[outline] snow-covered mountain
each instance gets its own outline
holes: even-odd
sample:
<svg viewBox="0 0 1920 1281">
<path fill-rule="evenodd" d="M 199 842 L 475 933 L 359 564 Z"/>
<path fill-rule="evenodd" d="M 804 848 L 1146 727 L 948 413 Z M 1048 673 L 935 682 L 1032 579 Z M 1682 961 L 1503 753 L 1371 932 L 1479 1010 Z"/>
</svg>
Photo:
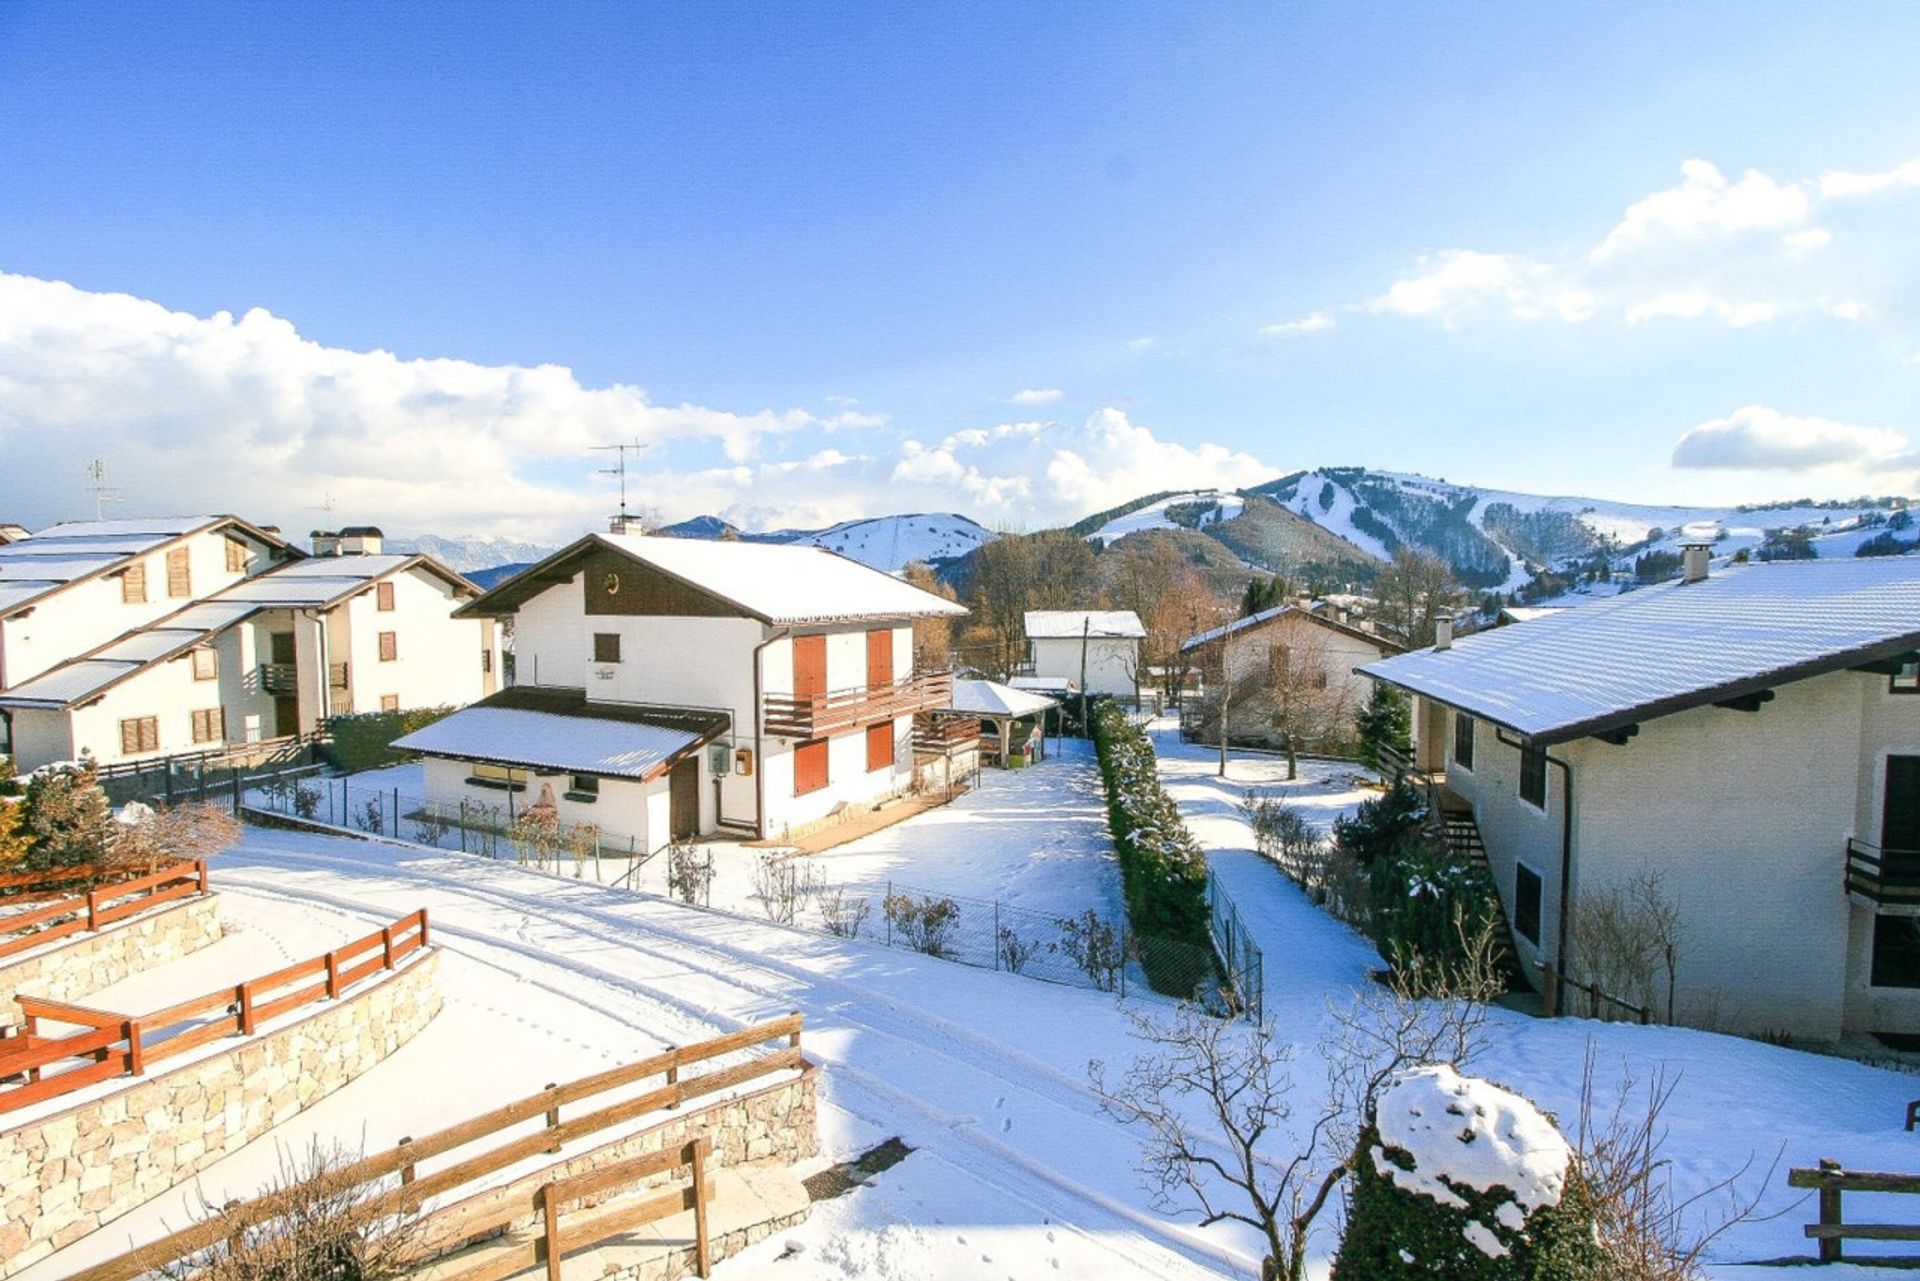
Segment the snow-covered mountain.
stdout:
<svg viewBox="0 0 1920 1281">
<path fill-rule="evenodd" d="M 820 531 L 790 533 L 783 541 L 824 547 L 886 572 L 899 574 L 908 564 L 951 559 L 966 555 L 994 538 L 994 533 L 969 518 L 955 513 L 922 513 L 848 521 Z"/>
<path fill-rule="evenodd" d="M 428 554 L 464 575 L 510 565 L 523 565 L 539 561 L 557 551 L 559 547 L 507 539 L 476 537 L 447 537 L 435 535 L 394 536 L 386 541 L 386 550 L 397 552 L 416 552 Z"/>
<path fill-rule="evenodd" d="M 1235 492 L 1218 490 L 1197 490 L 1170 495 L 1131 509 L 1102 524 L 1087 537 L 1105 546 L 1130 534 L 1153 529 L 1198 529 L 1232 519 L 1240 514 L 1245 505 L 1245 499 Z"/>
</svg>

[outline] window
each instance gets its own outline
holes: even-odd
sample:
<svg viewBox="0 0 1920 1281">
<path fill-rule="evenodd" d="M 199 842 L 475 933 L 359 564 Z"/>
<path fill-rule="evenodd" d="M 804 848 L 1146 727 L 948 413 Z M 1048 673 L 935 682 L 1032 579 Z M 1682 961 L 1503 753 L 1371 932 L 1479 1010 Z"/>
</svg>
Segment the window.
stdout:
<svg viewBox="0 0 1920 1281">
<path fill-rule="evenodd" d="M 517 771 L 506 766 L 484 763 L 474 763 L 472 775 L 466 780 L 469 785 L 494 790 L 525 792 L 527 775 L 525 770 Z"/>
<path fill-rule="evenodd" d="M 1515 932 L 1537 946 L 1540 941 L 1542 886 L 1542 879 L 1535 870 L 1523 863 L 1516 863 L 1513 920 Z"/>
<path fill-rule="evenodd" d="M 380 697 L 380 710 L 384 712 L 393 712 L 400 710 L 400 700 L 398 694 L 385 694 Z"/>
<path fill-rule="evenodd" d="M 597 776 L 585 775 L 573 775 L 570 790 L 573 793 L 592 795 L 597 796 L 600 788 L 600 780 Z"/>
<path fill-rule="evenodd" d="M 871 772 L 891 768 L 895 760 L 894 722 L 890 720 L 869 727 L 866 733 L 867 759 L 867 770 Z"/>
<path fill-rule="evenodd" d="M 1454 737 L 1453 752 L 1453 762 L 1470 772 L 1473 768 L 1476 722 L 1472 717 L 1463 713 L 1455 712 L 1453 720 Z"/>
<path fill-rule="evenodd" d="M 1544 810 L 1546 806 L 1547 788 L 1547 756 L 1544 748 L 1535 747 L 1529 744 L 1521 748 L 1519 784 L 1519 794 L 1522 800 Z"/>
<path fill-rule="evenodd" d="M 378 634 L 378 655 L 380 661 L 395 661 L 397 657 L 397 633 L 392 631 L 386 631 Z"/>
<path fill-rule="evenodd" d="M 1883 915 L 1875 915 L 1870 982 L 1874 987 L 1920 988 L 1920 917 Z"/>
<path fill-rule="evenodd" d="M 597 663 L 621 663 L 621 636 L 617 633 L 594 633 L 593 638 L 593 660 Z"/>
<path fill-rule="evenodd" d="M 225 566 L 228 572 L 244 573 L 248 567 L 249 555 L 246 544 L 229 538 L 225 543 Z"/>
<path fill-rule="evenodd" d="M 390 581 L 383 581 L 376 585 L 376 609 L 381 612 L 392 612 L 395 608 L 395 584 Z"/>
<path fill-rule="evenodd" d="M 158 751 L 158 718 L 153 716 L 141 717 L 120 720 L 121 749 L 123 754 Z"/>
<path fill-rule="evenodd" d="M 130 565 L 124 572 L 121 581 L 123 603 L 132 604 L 145 603 L 147 598 L 146 568 L 143 562 Z"/>
<path fill-rule="evenodd" d="M 192 743 L 199 744 L 219 742 L 224 740 L 224 713 L 221 707 L 192 712 Z"/>
<path fill-rule="evenodd" d="M 1902 660 L 1897 670 L 1889 677 L 1889 692 L 1896 694 L 1913 694 L 1920 693 L 1920 659 Z"/>
<path fill-rule="evenodd" d="M 218 652 L 210 646 L 201 646 L 190 651 L 193 680 L 204 681 L 217 679 L 219 673 Z"/>
<path fill-rule="evenodd" d="M 828 742 L 822 739 L 799 744 L 794 751 L 794 792 L 796 796 L 807 794 L 827 787 L 829 780 L 828 757 Z"/>
<path fill-rule="evenodd" d="M 177 547 L 166 554 L 167 594 L 169 598 L 187 598 L 191 596 L 190 569 L 190 547 Z"/>
</svg>

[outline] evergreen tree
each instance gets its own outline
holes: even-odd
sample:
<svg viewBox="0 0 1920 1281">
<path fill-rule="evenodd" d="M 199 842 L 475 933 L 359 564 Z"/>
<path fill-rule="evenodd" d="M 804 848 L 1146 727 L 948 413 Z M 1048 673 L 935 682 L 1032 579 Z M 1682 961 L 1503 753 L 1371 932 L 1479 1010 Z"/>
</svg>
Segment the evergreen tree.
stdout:
<svg viewBox="0 0 1920 1281">
<path fill-rule="evenodd" d="M 31 842 L 26 828 L 24 807 L 16 797 L 19 789 L 15 781 L 15 768 L 11 757 L 0 756 L 0 872 L 14 869 L 24 861 L 31 847 Z"/>
<path fill-rule="evenodd" d="M 1406 753 L 1410 751 L 1411 713 L 1410 702 L 1403 692 L 1391 686 L 1375 683 L 1368 706 L 1362 710 L 1357 719 L 1360 760 L 1371 768 L 1380 769 L 1379 749 L 1386 746 Z"/>
<path fill-rule="evenodd" d="M 89 756 L 80 762 L 36 771 L 28 780 L 23 803 L 25 830 L 33 846 L 26 862 L 31 870 L 85 866 L 103 862 L 115 831 L 110 805 L 97 776 L 97 767 Z"/>
</svg>

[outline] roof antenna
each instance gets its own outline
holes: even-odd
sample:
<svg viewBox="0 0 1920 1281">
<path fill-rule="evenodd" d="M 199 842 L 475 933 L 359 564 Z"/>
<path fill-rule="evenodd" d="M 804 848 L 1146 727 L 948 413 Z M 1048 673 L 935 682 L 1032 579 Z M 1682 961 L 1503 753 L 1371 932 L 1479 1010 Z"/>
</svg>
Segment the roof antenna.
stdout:
<svg viewBox="0 0 1920 1281">
<path fill-rule="evenodd" d="M 106 462 L 101 459 L 93 459 L 87 464 L 86 471 L 88 479 L 86 489 L 93 494 L 96 508 L 96 520 L 104 519 L 104 506 L 108 503 L 117 503 L 122 501 L 116 488 L 108 483 Z"/>
<path fill-rule="evenodd" d="M 617 475 L 619 479 L 620 493 L 620 504 L 618 513 L 610 522 L 611 532 L 619 534 L 627 533 L 631 524 L 638 524 L 637 520 L 629 511 L 627 491 L 627 460 L 628 450 L 637 453 L 647 447 L 636 439 L 632 442 L 592 447 L 598 451 L 616 451 L 617 461 L 614 467 L 600 469 L 600 474 Z"/>
</svg>

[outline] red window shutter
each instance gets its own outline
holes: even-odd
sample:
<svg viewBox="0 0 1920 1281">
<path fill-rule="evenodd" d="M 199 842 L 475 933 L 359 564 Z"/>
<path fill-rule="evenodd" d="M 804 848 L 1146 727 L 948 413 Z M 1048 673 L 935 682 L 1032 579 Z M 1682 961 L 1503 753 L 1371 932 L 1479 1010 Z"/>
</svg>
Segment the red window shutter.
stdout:
<svg viewBox="0 0 1920 1281">
<path fill-rule="evenodd" d="M 794 754 L 795 795 L 803 795 L 824 788 L 828 783 L 828 741 L 816 740 L 797 745 Z"/>
<path fill-rule="evenodd" d="M 889 629 L 880 629 L 867 632 L 867 655 L 868 685 L 874 687 L 890 686 L 894 682 L 893 647 L 893 632 Z"/>
<path fill-rule="evenodd" d="M 391 580 L 377 584 L 376 595 L 376 607 L 379 612 L 392 612 L 395 608 L 395 587 Z"/>
<path fill-rule="evenodd" d="M 894 763 L 895 747 L 894 722 L 890 720 L 869 727 L 866 734 L 867 752 L 867 768 L 869 772 L 891 768 Z"/>
<path fill-rule="evenodd" d="M 794 637 L 792 644 L 794 663 L 794 693 L 796 698 L 805 699 L 824 695 L 827 691 L 826 639 L 824 635 Z"/>
</svg>

